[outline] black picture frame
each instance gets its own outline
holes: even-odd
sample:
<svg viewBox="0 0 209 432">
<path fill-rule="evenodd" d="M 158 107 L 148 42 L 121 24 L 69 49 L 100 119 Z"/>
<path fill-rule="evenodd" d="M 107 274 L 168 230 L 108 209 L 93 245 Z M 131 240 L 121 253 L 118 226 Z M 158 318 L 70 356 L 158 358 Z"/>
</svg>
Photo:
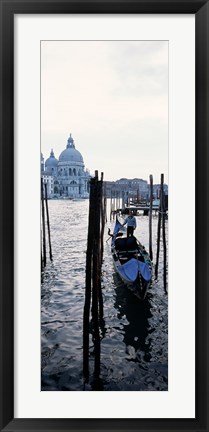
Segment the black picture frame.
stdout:
<svg viewBox="0 0 209 432">
<path fill-rule="evenodd" d="M 11 431 L 97 431 L 142 431 L 146 430 L 153 431 L 209 431 L 208 404 L 209 376 L 208 372 L 209 358 L 208 351 L 209 345 L 207 337 L 208 333 L 209 313 L 207 290 L 208 284 L 208 246 L 209 242 L 208 233 L 208 199 L 209 117 L 209 0 L 169 0 L 103 1 L 35 0 L 0 0 L 1 58 L 1 90 L 0 129 L 1 133 L 0 158 L 1 169 L 0 196 L 1 207 L 0 218 L 0 305 L 1 309 L 0 322 L 0 431 Z M 196 232 L 190 234 L 194 236 L 196 255 L 196 327 L 195 331 L 196 345 L 196 415 L 195 419 L 91 419 L 14 419 L 14 412 L 14 162 L 14 116 L 13 112 L 14 70 L 13 52 L 14 48 L 14 14 L 40 14 L 90 13 L 157 14 L 195 14 L 196 42 L 196 58 L 195 62 L 196 74 L 196 155 L 196 184 L 195 188 L 196 198 Z M 8 163 L 10 168 L 8 176 Z M 187 306 L 185 303 L 185 315 Z"/>
</svg>

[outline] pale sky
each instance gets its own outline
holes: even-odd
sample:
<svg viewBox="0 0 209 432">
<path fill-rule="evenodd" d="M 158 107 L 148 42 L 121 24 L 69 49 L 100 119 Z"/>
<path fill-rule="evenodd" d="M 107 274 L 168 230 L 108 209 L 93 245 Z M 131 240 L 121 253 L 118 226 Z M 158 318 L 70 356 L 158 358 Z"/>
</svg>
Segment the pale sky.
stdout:
<svg viewBox="0 0 209 432">
<path fill-rule="evenodd" d="M 123 177 L 132 178 L 136 177 L 148 180 L 149 174 L 153 174 L 154 183 L 160 183 L 160 174 L 164 173 L 166 183 L 168 179 L 168 41 L 42 41 L 41 46 L 41 147 L 45 160 L 48 156 L 52 147 L 57 160 L 62 150 L 66 149 L 67 139 L 71 132 L 75 142 L 76 149 L 80 151 L 84 159 L 85 166 L 93 174 L 96 169 L 100 172 L 104 172 L 104 180 L 115 180 Z"/>
</svg>

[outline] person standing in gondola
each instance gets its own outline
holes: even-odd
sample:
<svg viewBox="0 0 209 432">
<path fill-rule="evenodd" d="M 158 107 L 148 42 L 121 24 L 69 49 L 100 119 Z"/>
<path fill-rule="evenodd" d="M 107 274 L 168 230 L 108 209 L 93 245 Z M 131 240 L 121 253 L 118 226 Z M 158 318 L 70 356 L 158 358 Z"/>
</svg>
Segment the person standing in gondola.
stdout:
<svg viewBox="0 0 209 432">
<path fill-rule="evenodd" d="M 131 211 L 129 211 L 129 215 L 128 216 L 125 220 L 123 224 L 123 226 L 127 224 L 127 237 L 132 237 L 133 235 L 133 233 L 136 228 L 136 220 L 135 215 L 134 217 Z"/>
</svg>

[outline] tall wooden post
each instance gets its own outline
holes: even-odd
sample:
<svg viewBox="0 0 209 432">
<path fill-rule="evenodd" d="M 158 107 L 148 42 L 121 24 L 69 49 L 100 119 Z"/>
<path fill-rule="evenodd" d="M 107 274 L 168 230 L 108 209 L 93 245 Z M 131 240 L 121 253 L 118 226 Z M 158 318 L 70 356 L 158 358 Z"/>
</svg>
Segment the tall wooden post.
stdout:
<svg viewBox="0 0 209 432">
<path fill-rule="evenodd" d="M 115 215 L 116 203 L 116 190 L 114 190 L 114 197 L 113 204 L 114 202 L 113 207 L 113 221 L 115 219 Z"/>
<path fill-rule="evenodd" d="M 157 280 L 158 274 L 159 256 L 160 248 L 160 244 L 161 228 L 161 224 L 163 208 L 163 194 L 162 194 L 164 179 L 164 174 L 161 174 L 161 185 L 160 200 L 160 204 L 158 214 L 158 222 L 157 239 L 157 251 L 156 258 L 155 273 L 155 277 Z"/>
<path fill-rule="evenodd" d="M 101 263 L 100 254 L 101 253 L 100 246 L 100 213 L 101 209 L 100 192 L 100 185 L 98 179 L 98 173 L 96 170 L 95 174 L 96 186 L 95 201 L 94 206 L 95 204 L 95 221 L 94 228 L 93 251 L 93 269 L 92 276 L 93 274 L 92 297 L 92 313 L 94 333 L 95 360 L 95 370 L 94 368 L 95 377 L 98 378 L 100 373 L 100 346 L 99 323 L 99 303 L 100 281 L 100 267 Z"/>
<path fill-rule="evenodd" d="M 163 272 L 164 288 L 166 294 L 167 292 L 167 257 L 166 242 L 165 223 L 165 198 L 164 189 L 162 185 L 161 195 L 162 193 L 162 225 L 163 243 L 163 248 L 164 266 Z"/>
<path fill-rule="evenodd" d="M 100 335 L 99 326 L 103 316 L 103 302 L 101 286 L 101 269 L 102 261 L 101 257 L 103 229 L 105 218 L 104 219 L 103 202 L 103 172 L 101 176 L 101 181 L 98 180 L 98 171 L 95 171 L 95 178 L 91 180 L 90 187 L 89 221 L 87 246 L 86 269 L 86 288 L 84 310 L 83 333 L 83 370 L 84 378 L 87 379 L 89 375 L 89 364 L 88 360 L 89 356 L 89 321 L 91 298 L 92 296 L 92 316 L 93 330 L 94 352 L 95 367 L 94 370 L 95 378 L 98 379 L 100 372 Z"/>
<path fill-rule="evenodd" d="M 42 216 L 42 224 L 43 242 L 43 265 L 45 268 L 46 264 L 46 241 L 45 224 L 45 219 L 44 202 L 44 195 L 43 182 L 43 178 L 41 178 L 41 198 Z"/>
<path fill-rule="evenodd" d="M 104 195 L 105 193 L 104 198 L 104 213 L 105 223 L 107 223 L 107 199 L 106 194 L 106 190 L 105 188 Z"/>
<path fill-rule="evenodd" d="M 42 243 L 41 245 L 41 273 L 43 270 L 43 262 L 42 249 Z M 42 232 L 41 235 L 42 237 Z"/>
<path fill-rule="evenodd" d="M 95 216 L 94 237 L 95 243 L 94 243 L 96 254 L 95 252 L 96 258 L 95 262 L 96 268 L 96 273 L 97 301 L 99 304 L 99 318 L 102 319 L 103 317 L 103 300 L 101 286 L 101 271 L 103 251 L 103 244 L 104 226 L 105 222 L 103 212 L 103 178 L 105 174 L 101 173 L 101 181 L 98 180 L 98 171 L 97 174 L 97 180 L 96 184 L 97 184 L 96 190 L 95 201 Z M 94 249 L 93 252 L 94 254 Z M 94 262 L 93 265 L 94 267 Z"/>
<path fill-rule="evenodd" d="M 137 205 L 139 202 L 139 187 L 137 190 Z"/>
<path fill-rule="evenodd" d="M 110 222 L 112 219 L 112 190 L 111 188 L 111 192 L 110 205 Z"/>
<path fill-rule="evenodd" d="M 120 209 L 119 208 L 119 191 L 117 191 L 117 195 L 116 206 L 116 210 Z"/>
<path fill-rule="evenodd" d="M 86 262 L 86 276 L 85 299 L 84 307 L 83 330 L 83 370 L 84 378 L 87 379 L 89 375 L 89 318 L 90 314 L 91 294 L 92 284 L 91 280 L 92 274 L 92 262 L 93 240 L 94 227 L 95 215 L 95 209 L 94 205 L 95 201 L 95 179 L 91 179 L 90 182 L 89 210 L 88 233 L 87 243 Z"/>
<path fill-rule="evenodd" d="M 126 200 L 127 208 L 129 205 L 129 193 L 127 190 L 126 195 L 127 196 Z"/>
<path fill-rule="evenodd" d="M 47 224 L 48 233 L 49 249 L 49 253 L 50 259 L 52 262 L 52 251 L 51 242 L 50 225 L 49 217 L 48 204 L 47 189 L 47 185 L 46 183 L 44 184 L 45 190 L 45 204 L 46 208 Z"/>
<path fill-rule="evenodd" d="M 104 245 L 104 239 L 103 241 L 104 234 L 105 220 L 104 203 L 104 192 L 103 181 L 104 175 L 105 174 L 101 173 L 101 181 L 98 182 L 98 215 L 99 219 L 98 230 L 97 236 L 98 234 L 99 252 L 99 256 L 98 254 L 99 262 L 98 282 L 98 286 L 99 308 L 99 319 L 102 320 L 103 318 L 103 300 L 101 284 L 101 272 L 103 255 Z"/>
<path fill-rule="evenodd" d="M 105 195 L 103 179 L 104 176 L 102 172 L 101 175 L 101 210 L 101 265 L 102 263 L 104 247 L 103 237 L 104 237 L 105 218 L 105 210 L 106 212 L 105 205 L 105 199 L 106 199 Z"/>
<path fill-rule="evenodd" d="M 153 195 L 153 177 L 154 176 L 150 175 L 150 201 L 149 218 L 149 254 L 152 261 L 153 259 L 152 242 L 152 213 Z"/>
<path fill-rule="evenodd" d="M 122 209 L 126 208 L 125 207 L 124 193 L 124 191 L 122 191 Z"/>
</svg>

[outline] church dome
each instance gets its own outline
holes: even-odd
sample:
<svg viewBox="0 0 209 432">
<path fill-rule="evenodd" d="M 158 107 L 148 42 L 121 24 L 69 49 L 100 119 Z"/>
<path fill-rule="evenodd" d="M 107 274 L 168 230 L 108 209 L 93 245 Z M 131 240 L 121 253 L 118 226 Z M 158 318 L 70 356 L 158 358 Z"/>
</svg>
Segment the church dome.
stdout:
<svg viewBox="0 0 209 432">
<path fill-rule="evenodd" d="M 83 158 L 81 154 L 78 150 L 75 149 L 75 146 L 74 141 L 70 133 L 70 137 L 68 139 L 66 149 L 60 154 L 59 159 L 60 162 L 79 162 L 83 164 L 84 163 Z"/>
<path fill-rule="evenodd" d="M 59 161 L 55 158 L 54 153 L 52 148 L 50 155 L 50 156 L 45 162 L 45 167 L 48 168 L 57 167 L 58 162 Z"/>
</svg>

